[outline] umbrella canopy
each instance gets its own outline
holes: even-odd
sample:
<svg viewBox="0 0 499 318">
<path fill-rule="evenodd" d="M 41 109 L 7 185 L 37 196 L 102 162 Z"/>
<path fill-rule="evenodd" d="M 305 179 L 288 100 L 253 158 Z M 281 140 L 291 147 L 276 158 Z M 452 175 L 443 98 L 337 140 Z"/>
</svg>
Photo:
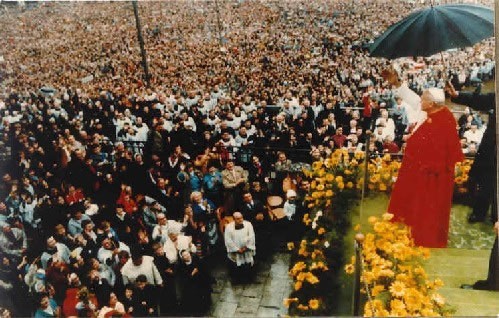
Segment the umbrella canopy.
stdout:
<svg viewBox="0 0 499 318">
<path fill-rule="evenodd" d="M 484 6 L 453 4 L 449 5 L 434 6 L 415 12 L 404 19 L 389 27 L 370 47 L 370 55 L 376 57 L 382 57 L 393 59 L 400 57 L 423 56 L 429 56 L 453 48 L 469 47 L 482 40 L 494 36 L 494 11 Z"/>
</svg>

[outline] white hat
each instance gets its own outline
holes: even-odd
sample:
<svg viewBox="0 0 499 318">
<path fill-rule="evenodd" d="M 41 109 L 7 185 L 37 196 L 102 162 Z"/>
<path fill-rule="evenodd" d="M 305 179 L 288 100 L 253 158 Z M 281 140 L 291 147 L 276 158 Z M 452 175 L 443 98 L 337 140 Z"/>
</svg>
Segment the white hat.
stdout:
<svg viewBox="0 0 499 318">
<path fill-rule="evenodd" d="M 443 89 L 432 87 L 433 88 L 429 88 L 428 91 L 432 97 L 432 101 L 438 103 L 444 103 L 445 101 L 445 94 Z"/>
<path fill-rule="evenodd" d="M 290 190 L 287 191 L 286 196 L 287 198 L 296 197 L 297 195 L 296 191 L 290 189 Z"/>
</svg>

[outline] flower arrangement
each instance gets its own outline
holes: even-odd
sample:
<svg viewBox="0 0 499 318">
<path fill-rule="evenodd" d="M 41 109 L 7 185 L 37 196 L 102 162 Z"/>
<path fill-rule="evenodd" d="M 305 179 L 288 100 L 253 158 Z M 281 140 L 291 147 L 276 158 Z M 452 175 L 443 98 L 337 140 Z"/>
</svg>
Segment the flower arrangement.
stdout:
<svg viewBox="0 0 499 318">
<path fill-rule="evenodd" d="M 454 182 L 455 186 L 455 190 L 454 192 L 458 195 L 463 195 L 468 193 L 469 173 L 471 169 L 472 163 L 473 165 L 473 160 L 469 159 L 466 159 L 462 162 L 458 162 L 455 167 L 455 177 Z"/>
<path fill-rule="evenodd" d="M 364 185 L 364 168 L 365 152 L 358 151 L 352 154 L 343 150 L 336 150 L 327 158 L 313 163 L 310 170 L 303 170 L 304 176 L 310 180 L 310 190 L 305 199 L 308 210 L 302 220 L 307 229 L 302 241 L 288 243 L 288 249 L 293 252 L 289 273 L 293 280 L 293 292 L 284 301 L 291 315 L 307 316 L 331 315 L 335 305 L 336 294 L 341 289 L 338 278 L 345 263 L 344 246 L 344 238 L 350 226 L 349 208 L 360 198 L 360 191 Z M 428 257 L 428 250 L 418 248 L 414 246 L 408 230 L 404 225 L 389 222 L 390 215 L 385 214 L 382 220 L 370 219 L 374 232 L 367 235 L 365 253 L 365 271 L 362 279 L 372 286 L 373 302 L 366 304 L 364 315 L 385 315 L 402 315 L 407 312 L 410 316 L 418 313 L 413 304 L 424 304 L 418 315 L 442 315 L 448 312 L 445 302 L 435 291 L 441 284 L 441 280 L 429 281 L 418 259 Z M 401 160 L 393 160 L 389 154 L 369 160 L 367 187 L 371 193 L 389 193 L 396 181 L 401 164 Z M 471 161 L 466 161 L 456 166 L 456 179 L 465 184 Z M 353 273 L 355 261 L 345 266 L 346 273 Z"/>
<path fill-rule="evenodd" d="M 408 227 L 403 224 L 391 222 L 393 215 L 385 212 L 381 219 L 374 217 L 369 217 L 370 230 L 363 243 L 362 255 L 363 259 L 363 269 L 361 277 L 362 292 L 367 293 L 366 287 L 367 285 L 372 299 L 366 302 L 364 308 L 364 316 L 439 316 L 452 314 L 452 310 L 443 297 L 437 293 L 438 288 L 443 287 L 443 283 L 440 279 L 430 280 L 422 266 L 422 260 L 429 258 L 429 249 L 415 246 L 411 237 Z M 352 274 L 356 260 L 354 256 L 351 263 L 345 266 L 345 272 Z"/>
<path fill-rule="evenodd" d="M 374 159 L 371 159 L 368 165 L 369 178 L 368 181 L 368 189 L 372 191 L 386 192 L 390 192 L 394 183 L 395 183 L 401 164 L 400 160 L 393 160 L 389 154 L 386 154 L 382 157 L 378 157 Z M 360 180 L 360 183 L 363 184 L 363 180 Z"/>
<path fill-rule="evenodd" d="M 308 316 L 330 315 L 332 309 L 335 290 L 334 285 L 334 279 L 340 270 L 343 263 L 343 239 L 348 229 L 349 220 L 348 209 L 351 203 L 358 198 L 358 180 L 362 174 L 362 163 L 364 156 L 364 152 L 357 152 L 351 156 L 346 150 L 336 150 L 327 158 L 322 161 L 317 161 L 312 164 L 312 169 L 304 171 L 304 175 L 311 180 L 311 189 L 305 200 L 310 212 L 303 216 L 303 223 L 307 227 L 307 231 L 300 243 L 288 242 L 288 249 L 294 252 L 289 274 L 293 279 L 293 291 L 288 299 L 284 299 L 284 305 L 288 306 L 290 315 Z"/>
</svg>

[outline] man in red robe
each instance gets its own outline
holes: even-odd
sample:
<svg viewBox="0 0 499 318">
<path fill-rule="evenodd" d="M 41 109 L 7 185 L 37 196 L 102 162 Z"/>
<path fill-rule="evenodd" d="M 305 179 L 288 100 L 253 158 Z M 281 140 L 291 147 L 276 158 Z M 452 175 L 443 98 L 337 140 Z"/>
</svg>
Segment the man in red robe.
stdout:
<svg viewBox="0 0 499 318">
<path fill-rule="evenodd" d="M 453 190 L 455 163 L 464 159 L 456 129 L 456 122 L 451 112 L 443 104 L 446 98 L 442 89 L 430 88 L 424 92 L 421 98 L 422 110 L 428 114 L 427 119 L 419 124 L 408 138 L 401 168 L 391 196 L 388 212 L 395 214 L 395 219 L 404 223 L 411 227 L 414 240 L 417 245 L 428 247 L 446 247 L 448 237 L 449 221 Z"/>
</svg>

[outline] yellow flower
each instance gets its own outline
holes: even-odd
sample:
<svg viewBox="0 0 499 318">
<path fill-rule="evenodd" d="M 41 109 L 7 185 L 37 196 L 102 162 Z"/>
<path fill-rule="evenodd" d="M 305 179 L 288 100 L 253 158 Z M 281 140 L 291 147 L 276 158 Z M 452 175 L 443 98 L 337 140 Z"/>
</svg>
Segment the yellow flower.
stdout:
<svg viewBox="0 0 499 318">
<path fill-rule="evenodd" d="M 380 175 L 378 174 L 374 174 L 374 175 L 370 177 L 369 181 L 372 183 L 376 183 L 380 181 Z"/>
<path fill-rule="evenodd" d="M 403 297 L 405 293 L 406 287 L 404 283 L 402 282 L 396 281 L 394 282 L 393 282 L 389 288 L 389 290 L 392 295 L 396 297 Z"/>
<path fill-rule="evenodd" d="M 389 312 L 388 316 L 395 317 L 404 317 L 409 316 L 408 312 L 404 309 L 393 309 Z"/>
<path fill-rule="evenodd" d="M 288 242 L 287 245 L 288 250 L 293 250 L 295 248 L 294 243 L 295 242 Z"/>
<path fill-rule="evenodd" d="M 385 309 L 384 305 L 379 299 L 375 299 L 372 303 L 366 302 L 365 306 L 364 307 L 364 316 L 367 317 L 377 317 L 388 316 L 389 312 Z M 374 312 L 371 310 L 374 309 Z"/>
<path fill-rule="evenodd" d="M 293 277 L 295 276 L 305 269 L 306 269 L 307 265 L 304 262 L 300 261 L 295 264 L 291 270 L 290 268 L 289 274 Z"/>
<path fill-rule="evenodd" d="M 320 303 L 318 299 L 310 299 L 309 302 L 309 307 L 313 310 L 315 310 L 319 308 L 319 305 Z"/>
<path fill-rule="evenodd" d="M 400 281 L 407 284 L 410 280 L 410 279 L 408 275 L 404 273 L 400 273 L 395 276 L 395 280 Z"/>
<path fill-rule="evenodd" d="M 427 308 L 423 308 L 421 311 L 421 315 L 425 317 L 432 317 L 439 316 L 439 314 L 437 314 L 434 310 Z"/>
<path fill-rule="evenodd" d="M 307 176 L 307 178 L 311 177 L 312 174 L 310 170 L 303 168 L 302 171 L 306 178 Z"/>
<path fill-rule="evenodd" d="M 321 235 L 325 233 L 327 231 L 322 227 L 318 229 L 318 235 Z"/>
<path fill-rule="evenodd" d="M 325 169 L 321 168 L 323 169 L 321 169 L 317 171 L 317 175 L 320 177 L 323 177 L 324 176 L 326 172 L 325 173 Z"/>
<path fill-rule="evenodd" d="M 334 181 L 334 177 L 335 179 L 334 175 L 333 175 L 329 173 L 327 174 L 326 174 L 325 178 L 327 182 L 331 182 Z"/>
<path fill-rule="evenodd" d="M 315 284 L 319 283 L 319 279 L 313 274 L 312 273 L 308 273 L 307 277 L 306 278 L 307 281 L 311 284 Z"/>
<path fill-rule="evenodd" d="M 332 190 L 328 189 L 325 194 L 326 197 L 332 197 L 334 194 Z"/>
<path fill-rule="evenodd" d="M 383 183 L 380 183 L 379 186 L 379 190 L 383 192 L 387 190 L 387 186 Z"/>
<path fill-rule="evenodd" d="M 415 267 L 413 271 L 414 271 L 414 273 L 423 277 L 426 277 L 426 273 L 424 269 L 420 266 L 416 266 L 418 267 Z"/>
<path fill-rule="evenodd" d="M 378 295 L 383 291 L 385 290 L 385 287 L 382 285 L 376 285 L 372 288 L 371 292 L 372 296 L 376 297 Z"/>
<path fill-rule="evenodd" d="M 434 285 L 436 288 L 440 288 L 444 286 L 444 284 L 442 280 L 438 278 L 434 280 Z"/>
<path fill-rule="evenodd" d="M 347 264 L 345 267 L 345 272 L 348 274 L 353 274 L 355 269 L 354 265 L 352 264 Z"/>
<path fill-rule="evenodd" d="M 380 222 L 378 222 L 374 224 L 373 228 L 376 233 L 380 233 L 384 232 L 386 228 L 384 223 Z"/>
<path fill-rule="evenodd" d="M 431 298 L 437 305 L 441 306 L 445 305 L 445 298 L 439 294 L 435 294 L 437 293 L 433 294 Z"/>
<path fill-rule="evenodd" d="M 303 284 L 301 281 L 296 281 L 298 282 L 295 282 L 294 286 L 294 290 L 297 291 L 301 289 Z"/>
<path fill-rule="evenodd" d="M 393 277 L 395 275 L 393 271 L 389 269 L 383 269 L 379 271 L 379 276 L 382 277 Z"/>
<path fill-rule="evenodd" d="M 344 189 L 345 185 L 343 182 L 338 182 L 337 186 L 340 190 Z"/>
<path fill-rule="evenodd" d="M 320 161 L 315 161 L 312 165 L 312 167 L 314 171 L 320 169 L 322 166 L 322 162 Z"/>
<path fill-rule="evenodd" d="M 309 273 L 303 272 L 301 272 L 297 275 L 296 280 L 302 282 L 307 278 L 308 274 Z"/>
<path fill-rule="evenodd" d="M 393 219 L 394 215 L 394 214 L 389 213 L 385 213 L 382 215 L 382 219 L 385 221 L 389 221 Z"/>
<path fill-rule="evenodd" d="M 310 307 L 300 304 L 296 307 L 300 310 L 305 311 L 309 310 L 309 308 Z"/>
<path fill-rule="evenodd" d="M 313 192 L 312 193 L 312 198 L 317 199 L 321 198 L 323 194 L 323 193 L 319 191 L 315 191 Z M 319 190 L 319 186 L 322 186 L 323 189 L 325 187 L 322 185 L 320 185 L 316 188 Z"/>
<path fill-rule="evenodd" d="M 343 181 L 343 177 L 341 176 L 337 176 L 335 179 L 336 182 L 338 183 L 342 183 Z"/>
<path fill-rule="evenodd" d="M 349 181 L 348 183 L 347 181 L 346 188 L 351 189 L 352 189 L 354 185 L 353 182 Z"/>
<path fill-rule="evenodd" d="M 309 253 L 307 252 L 306 248 L 301 247 L 298 252 L 299 255 L 306 257 L 308 257 Z"/>
<path fill-rule="evenodd" d="M 323 191 L 325 187 L 324 186 L 323 184 L 319 184 L 318 186 L 317 184 L 317 190 L 319 191 Z"/>
<path fill-rule="evenodd" d="M 289 308 L 290 304 L 294 302 L 298 302 L 298 298 L 285 298 L 283 302 L 283 303 L 285 307 Z"/>
<path fill-rule="evenodd" d="M 412 311 L 419 310 L 422 306 L 422 304 L 423 296 L 419 290 L 415 288 L 408 288 L 403 298 L 407 308 L 407 310 Z"/>
<path fill-rule="evenodd" d="M 394 299 L 390 301 L 390 308 L 393 310 L 405 310 L 406 306 L 405 306 L 404 302 L 398 299 Z"/>
<path fill-rule="evenodd" d="M 371 224 L 373 224 L 378 221 L 377 217 L 373 216 L 371 216 L 368 218 L 368 222 Z"/>
</svg>

